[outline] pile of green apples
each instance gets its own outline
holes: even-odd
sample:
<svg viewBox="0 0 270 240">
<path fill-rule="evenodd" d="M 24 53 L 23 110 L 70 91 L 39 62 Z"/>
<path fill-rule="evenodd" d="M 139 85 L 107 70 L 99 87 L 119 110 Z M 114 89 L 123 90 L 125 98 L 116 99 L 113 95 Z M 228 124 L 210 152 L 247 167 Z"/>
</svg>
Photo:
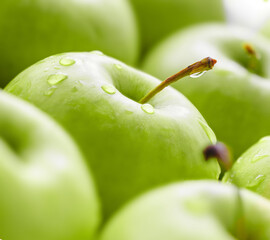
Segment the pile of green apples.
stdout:
<svg viewBox="0 0 270 240">
<path fill-rule="evenodd" d="M 0 0 L 0 240 L 270 240 L 270 2 L 262 0 L 57 0 Z"/>
</svg>

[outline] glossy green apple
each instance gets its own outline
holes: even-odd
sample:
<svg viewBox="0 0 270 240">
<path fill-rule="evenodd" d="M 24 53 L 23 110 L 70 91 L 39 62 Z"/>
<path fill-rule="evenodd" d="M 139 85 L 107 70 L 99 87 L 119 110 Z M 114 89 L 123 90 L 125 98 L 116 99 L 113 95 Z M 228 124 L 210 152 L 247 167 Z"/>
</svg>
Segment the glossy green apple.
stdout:
<svg viewBox="0 0 270 240">
<path fill-rule="evenodd" d="M 168 35 L 179 29 L 198 23 L 203 22 L 218 21 L 220 22 L 224 20 L 224 12 L 223 7 L 222 0 L 203 0 L 205 1 L 197 0 L 130 0 L 134 7 L 137 17 L 141 34 L 143 49 L 145 51 L 152 47 L 156 43 Z"/>
<path fill-rule="evenodd" d="M 224 240 L 247 239 L 266 240 L 270 239 L 270 232 L 269 228 L 270 220 L 270 202 L 264 198 L 247 190 L 240 190 L 241 202 L 239 202 L 238 191 L 236 187 L 227 185 L 212 181 L 190 181 L 179 184 L 175 184 L 163 187 L 150 192 L 133 201 L 126 206 L 112 218 L 103 231 L 101 235 L 100 240 L 185 240 Z M 236 226 L 240 226 L 238 221 L 241 216 L 244 220 L 242 229 Z M 239 238 L 240 234 L 246 238 Z M 239 204 L 243 203 L 244 208 Z"/>
<path fill-rule="evenodd" d="M 182 95 L 170 87 L 161 92 L 146 104 L 140 105 L 137 101 L 160 82 L 153 77 L 130 67 L 119 61 L 101 54 L 100 52 L 91 52 L 89 53 L 67 53 L 50 57 L 32 66 L 20 74 L 6 87 L 6 91 L 12 93 L 33 103 L 58 120 L 73 136 L 78 142 L 93 170 L 103 205 L 105 217 L 109 215 L 127 200 L 152 187 L 177 180 L 185 179 L 218 178 L 220 170 L 216 161 L 205 162 L 203 158 L 202 149 L 211 142 L 216 142 L 214 134 L 196 108 Z"/>
<path fill-rule="evenodd" d="M 51 119 L 39 110 L 22 100 L 1 91 L 0 96 L 0 193 L 0 239 L 19 240 L 88 240 L 93 239 L 96 230 L 100 219 L 99 205 L 90 175 L 79 151 L 68 135 Z"/>
<path fill-rule="evenodd" d="M 130 64 L 134 64 L 138 54 L 138 39 L 137 28 L 133 12 L 127 0 L 22 0 L 0 0 L 0 50 L 1 54 L 0 65 L 0 87 L 2 87 L 18 74 L 21 71 L 32 64 L 46 57 L 60 52 L 77 51 L 88 51 L 98 49 L 110 55 Z"/>
<path fill-rule="evenodd" d="M 201 77 L 195 78 L 188 78 L 178 81 L 173 86 L 181 92 L 197 107 L 216 134 L 218 139 L 224 142 L 231 147 L 236 158 L 250 146 L 264 136 L 270 133 L 270 53 L 270 44 L 264 39 L 245 29 L 216 24 L 206 24 L 181 31 L 171 37 L 155 48 L 146 59 L 144 65 L 143 69 L 147 72 L 161 79 L 164 79 L 185 66 L 191 63 L 196 59 L 209 55 L 218 61 L 214 69 Z M 256 57 L 250 55 L 247 51 L 247 46 L 256 50 Z"/>
<path fill-rule="evenodd" d="M 270 137 L 264 137 L 258 142 L 247 150 L 234 164 L 231 170 L 224 175 L 223 181 L 225 182 L 237 184 L 238 186 L 247 188 L 262 195 L 263 196 L 270 199 L 270 191 L 269 187 L 270 179 Z"/>
</svg>

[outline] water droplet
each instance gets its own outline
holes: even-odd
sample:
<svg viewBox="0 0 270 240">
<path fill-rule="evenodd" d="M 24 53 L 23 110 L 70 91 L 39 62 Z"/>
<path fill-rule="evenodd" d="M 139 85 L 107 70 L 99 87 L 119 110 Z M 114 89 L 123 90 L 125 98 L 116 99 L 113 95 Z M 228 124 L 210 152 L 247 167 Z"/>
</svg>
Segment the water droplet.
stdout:
<svg viewBox="0 0 270 240">
<path fill-rule="evenodd" d="M 197 78 L 202 76 L 202 74 L 203 76 L 206 71 L 202 71 L 204 72 L 195 73 L 190 75 L 191 78 Z"/>
<path fill-rule="evenodd" d="M 109 85 L 104 85 L 101 87 L 106 93 L 111 94 L 115 94 L 116 92 L 116 90 L 113 86 Z"/>
<path fill-rule="evenodd" d="M 77 92 L 78 90 L 78 89 L 75 85 L 72 89 L 72 92 Z"/>
<path fill-rule="evenodd" d="M 254 163 L 262 159 L 269 157 L 269 155 L 265 154 L 258 154 L 254 156 L 255 157 L 251 159 L 251 163 Z"/>
<path fill-rule="evenodd" d="M 208 126 L 206 122 L 200 119 L 198 119 L 198 121 L 201 126 L 208 137 L 212 144 L 215 144 L 217 140 L 216 141 L 216 137 L 214 133 L 210 127 Z"/>
<path fill-rule="evenodd" d="M 48 72 L 49 70 L 49 68 L 48 67 L 44 69 L 44 72 Z"/>
<path fill-rule="evenodd" d="M 61 82 L 66 79 L 67 79 L 68 76 L 63 74 L 53 74 L 55 75 L 50 75 L 47 80 L 47 82 L 51 85 L 55 85 Z"/>
<path fill-rule="evenodd" d="M 265 176 L 263 175 L 259 175 L 253 180 L 249 181 L 246 187 L 251 188 L 256 187 L 265 180 Z"/>
<path fill-rule="evenodd" d="M 103 56 L 104 55 L 103 52 L 97 50 L 95 51 L 91 51 L 92 54 L 97 54 L 95 55 Z"/>
<path fill-rule="evenodd" d="M 46 96 L 51 96 L 55 91 L 57 87 L 55 86 L 53 86 L 49 88 L 48 89 L 44 94 Z"/>
<path fill-rule="evenodd" d="M 120 70 L 123 68 L 121 64 L 114 64 L 115 68 L 119 69 Z"/>
<path fill-rule="evenodd" d="M 61 58 L 59 62 L 62 66 L 70 66 L 74 64 L 75 64 L 75 60 L 71 58 L 63 57 L 65 58 Z"/>
<path fill-rule="evenodd" d="M 87 84 L 85 81 L 79 80 L 74 83 L 78 84 L 82 86 Z"/>
<path fill-rule="evenodd" d="M 62 69 L 59 67 L 54 67 L 54 69 L 58 70 Z"/>
<path fill-rule="evenodd" d="M 152 105 L 150 104 L 143 104 L 142 106 L 141 104 L 141 109 L 145 112 L 149 114 L 153 114 L 155 111 Z"/>
</svg>

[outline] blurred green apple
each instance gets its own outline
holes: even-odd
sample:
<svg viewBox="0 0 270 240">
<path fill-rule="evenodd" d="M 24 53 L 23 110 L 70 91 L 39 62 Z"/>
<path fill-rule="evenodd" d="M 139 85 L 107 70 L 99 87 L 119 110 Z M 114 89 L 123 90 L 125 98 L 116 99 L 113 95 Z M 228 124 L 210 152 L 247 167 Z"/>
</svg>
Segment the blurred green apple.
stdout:
<svg viewBox="0 0 270 240">
<path fill-rule="evenodd" d="M 223 7 L 222 0 L 203 0 L 205 1 L 197 0 L 130 0 L 130 1 L 134 7 L 137 17 L 140 29 L 143 47 L 143 51 L 145 51 L 152 47 L 154 43 L 155 44 L 168 35 L 179 29 L 195 24 L 203 22 L 219 21 L 220 22 L 224 20 L 224 12 Z"/>
<path fill-rule="evenodd" d="M 223 0 L 226 16 L 228 23 L 232 25 L 236 25 L 249 28 L 252 30 L 256 31 L 260 29 L 268 18 L 270 17 L 270 1 L 266 0 Z"/>
<path fill-rule="evenodd" d="M 216 134 L 218 139 L 224 142 L 231 147 L 235 156 L 237 157 L 250 146 L 264 136 L 270 133 L 270 86 L 269 82 L 270 74 L 270 44 L 265 39 L 258 36 L 254 36 L 252 32 L 238 27 L 232 27 L 216 24 L 198 26 L 181 31 L 171 37 L 155 48 L 148 56 L 145 61 L 143 69 L 147 72 L 154 75 L 160 79 L 164 79 L 180 69 L 205 55 L 210 55 L 219 61 L 213 70 L 203 76 L 193 75 L 194 79 L 187 78 L 179 81 L 172 85 L 181 92 L 197 107 Z"/>
<path fill-rule="evenodd" d="M 119 61 L 101 54 L 99 51 L 90 53 L 67 53 L 50 57 L 32 66 L 20 74 L 6 87 L 6 91 L 12 93 L 33 103 L 58 120 L 76 139 L 92 167 L 102 201 L 106 218 L 127 200 L 148 189 L 169 182 L 186 179 L 218 178 L 220 169 L 216 161 L 205 162 L 203 157 L 202 150 L 208 144 L 216 141 L 215 135 L 195 107 L 181 94 L 170 87 L 165 89 L 146 104 L 141 104 L 137 102 L 160 82 L 153 77 L 130 67 Z"/>
<path fill-rule="evenodd" d="M 264 137 L 258 142 L 247 150 L 234 164 L 231 170 L 224 175 L 223 181 L 225 182 L 237 184 L 238 186 L 247 188 L 262 195 L 263 196 L 270 199 L 270 191 L 269 187 L 270 179 L 270 137 Z"/>
<path fill-rule="evenodd" d="M 137 28 L 133 12 L 127 0 L 22 0 L 0 0 L 0 50 L 1 54 L 0 65 L 0 87 L 5 85 L 21 71 L 32 64 L 46 57 L 60 52 L 77 51 L 88 51 L 98 49 L 110 55 L 130 64 L 135 64 L 139 52 Z"/>
<path fill-rule="evenodd" d="M 269 228 L 270 220 L 270 202 L 264 198 L 247 190 L 241 190 L 240 193 L 242 205 L 240 205 L 238 194 L 236 187 L 227 185 L 212 181 L 191 181 L 179 184 L 175 184 L 163 187 L 150 192 L 133 201 L 126 206 L 111 219 L 105 227 L 101 235 L 100 240 L 191 240 L 233 240 L 237 239 L 242 240 L 246 239 L 266 240 L 270 239 L 270 232 Z M 239 228 L 239 221 L 242 217 L 243 228 Z"/>
<path fill-rule="evenodd" d="M 270 16 L 267 22 L 266 20 L 266 22 L 262 28 L 261 31 L 262 34 L 270 40 Z"/>
<path fill-rule="evenodd" d="M 77 148 L 68 135 L 52 120 L 39 110 L 22 100 L 1 91 L 0 96 L 0 207 L 0 239 L 17 240 L 88 240 L 93 239 L 100 219 L 99 206 L 94 187 L 85 163 Z"/>
</svg>

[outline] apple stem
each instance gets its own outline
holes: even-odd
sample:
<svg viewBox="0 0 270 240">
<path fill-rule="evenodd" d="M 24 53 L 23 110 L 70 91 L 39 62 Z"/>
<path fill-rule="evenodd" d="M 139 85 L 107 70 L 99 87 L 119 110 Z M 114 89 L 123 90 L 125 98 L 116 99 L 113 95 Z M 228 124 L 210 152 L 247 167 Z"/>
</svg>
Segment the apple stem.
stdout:
<svg viewBox="0 0 270 240">
<path fill-rule="evenodd" d="M 216 158 L 219 163 L 226 171 L 230 170 L 233 164 L 231 154 L 227 146 L 220 142 L 215 143 L 217 144 L 210 145 L 205 148 L 203 152 L 205 160 L 208 160 L 212 158 Z M 242 240 L 247 240 L 244 210 L 243 203 L 240 190 L 238 184 L 235 184 L 236 190 L 237 200 L 236 221 L 236 235 L 237 239 Z"/>
<path fill-rule="evenodd" d="M 256 69 L 258 64 L 259 59 L 259 55 L 257 53 L 255 49 L 251 44 L 247 43 L 246 42 L 243 46 L 243 47 L 246 52 L 250 57 L 250 59 L 248 63 L 248 68 L 251 72 L 255 72 Z"/>
<path fill-rule="evenodd" d="M 208 57 L 206 58 L 205 58 L 200 61 L 193 63 L 195 64 L 190 65 L 186 68 L 173 75 L 166 79 L 162 82 L 155 88 L 147 94 L 147 95 L 140 99 L 139 103 L 143 104 L 147 102 L 163 89 L 168 86 L 172 83 L 184 77 L 194 74 L 210 70 L 213 68 L 217 61 L 216 60 L 209 57 Z"/>
<path fill-rule="evenodd" d="M 226 145 L 220 142 L 215 143 L 217 144 L 210 145 L 205 148 L 203 152 L 205 160 L 208 160 L 212 158 L 216 158 L 220 165 L 227 171 L 232 167 L 232 163 L 231 154 L 229 150 Z"/>
</svg>

